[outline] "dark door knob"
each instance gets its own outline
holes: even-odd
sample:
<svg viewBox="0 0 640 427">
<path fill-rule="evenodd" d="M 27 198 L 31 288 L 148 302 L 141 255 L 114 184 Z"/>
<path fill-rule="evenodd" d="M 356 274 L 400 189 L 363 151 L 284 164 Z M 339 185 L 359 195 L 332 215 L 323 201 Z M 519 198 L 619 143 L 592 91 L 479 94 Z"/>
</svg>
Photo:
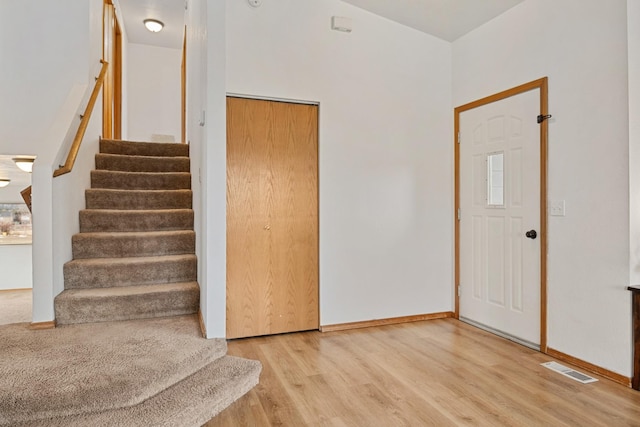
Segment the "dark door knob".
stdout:
<svg viewBox="0 0 640 427">
<path fill-rule="evenodd" d="M 531 231 L 527 231 L 525 234 L 526 237 L 532 239 L 536 239 L 537 235 L 537 232 L 534 230 L 529 230 Z"/>
</svg>

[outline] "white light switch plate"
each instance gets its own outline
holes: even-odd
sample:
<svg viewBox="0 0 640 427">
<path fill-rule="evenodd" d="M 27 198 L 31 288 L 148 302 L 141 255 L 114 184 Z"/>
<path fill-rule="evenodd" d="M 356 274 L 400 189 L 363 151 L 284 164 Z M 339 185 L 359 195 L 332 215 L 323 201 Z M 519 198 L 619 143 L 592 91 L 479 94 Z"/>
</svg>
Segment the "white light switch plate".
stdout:
<svg viewBox="0 0 640 427">
<path fill-rule="evenodd" d="M 566 201 L 563 200 L 559 201 L 550 201 L 548 207 L 548 212 L 550 216 L 565 216 L 565 202 Z"/>
</svg>

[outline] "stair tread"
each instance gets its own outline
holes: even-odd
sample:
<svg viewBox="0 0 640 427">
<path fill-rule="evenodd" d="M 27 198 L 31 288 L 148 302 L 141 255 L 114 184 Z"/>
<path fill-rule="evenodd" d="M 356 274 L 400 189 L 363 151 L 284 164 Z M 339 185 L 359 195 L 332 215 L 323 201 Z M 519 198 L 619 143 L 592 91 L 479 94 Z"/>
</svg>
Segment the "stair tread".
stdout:
<svg viewBox="0 0 640 427">
<path fill-rule="evenodd" d="M 192 230 L 184 229 L 186 230 L 162 230 L 140 231 L 103 231 L 81 232 L 74 235 L 73 238 L 120 238 L 139 237 L 141 238 L 164 237 L 180 235 L 188 235 L 190 236 L 196 233 Z"/>
<path fill-rule="evenodd" d="M 125 139 L 111 138 L 102 138 L 101 141 L 106 142 L 124 143 L 135 144 L 161 145 L 165 145 L 170 146 L 170 145 L 181 146 L 186 145 L 181 142 L 157 142 L 141 141 Z"/>
<path fill-rule="evenodd" d="M 104 158 L 111 158 L 115 159 L 119 158 L 134 159 L 144 159 L 142 160 L 151 159 L 157 160 L 161 161 L 166 160 L 172 161 L 170 160 L 178 159 L 181 161 L 190 157 L 186 156 L 163 156 L 151 155 L 129 154 L 105 153 L 98 153 L 95 155 Z M 96 169 L 99 170 L 104 170 L 102 169 Z"/>
<path fill-rule="evenodd" d="M 195 234 L 193 230 L 183 229 L 185 230 L 115 231 L 98 231 L 78 233 L 72 236 L 72 249 L 73 259 L 87 259 L 121 257 L 135 257 L 156 256 L 174 254 L 195 254 Z"/>
<path fill-rule="evenodd" d="M 91 188 L 84 191 L 96 193 L 100 192 L 111 193 L 152 193 L 156 194 L 163 193 L 175 193 L 173 194 L 182 193 L 190 193 L 193 191 L 190 189 L 172 189 L 168 190 L 164 189 L 120 189 L 98 188 Z"/>
<path fill-rule="evenodd" d="M 192 208 L 193 192 L 189 189 L 161 190 L 135 189 L 106 189 L 96 188 L 85 190 L 85 206 L 90 209 L 116 209 L 133 210 L 142 209 L 146 210 L 161 209 L 188 209 Z"/>
<path fill-rule="evenodd" d="M 196 258 L 196 254 L 180 254 L 176 255 L 160 255 L 154 256 L 132 257 L 120 257 L 98 258 L 92 258 L 71 260 L 65 264 L 69 265 L 80 264 L 109 265 L 116 264 L 122 265 L 137 264 L 146 264 L 170 261 L 190 260 Z"/>
<path fill-rule="evenodd" d="M 154 284 L 134 285 L 122 287 L 86 288 L 65 289 L 57 298 L 73 298 L 88 297 L 92 298 L 97 297 L 124 296 L 149 294 L 165 292 L 184 291 L 199 291 L 199 285 L 196 281 L 180 282 Z"/>
<path fill-rule="evenodd" d="M 181 142 L 159 142 L 139 141 L 126 139 L 108 138 L 102 138 L 101 141 L 106 142 L 122 143 L 135 144 L 159 145 L 172 146 L 170 145 L 179 146 L 184 146 L 185 144 Z"/>
<path fill-rule="evenodd" d="M 160 155 L 176 157 L 188 157 L 189 149 L 189 145 L 182 143 L 162 143 L 135 141 L 111 139 L 103 139 L 100 143 L 100 153 L 109 154 L 114 151 L 123 152 L 123 154 L 131 153 L 150 152 Z"/>
<path fill-rule="evenodd" d="M 95 155 L 95 170 L 108 170 L 134 172 L 190 172 L 190 161 L 189 157 L 183 156 L 169 156 L 163 155 L 159 156 L 151 155 L 127 154 L 100 153 Z"/>
<path fill-rule="evenodd" d="M 194 213 L 193 209 L 187 208 L 151 209 L 130 210 L 128 209 L 112 209 L 116 207 L 111 207 L 108 209 L 85 209 L 80 211 L 80 232 L 110 231 L 116 232 L 127 231 L 178 230 L 193 230 Z"/>
<path fill-rule="evenodd" d="M 187 213 L 194 213 L 193 209 L 187 208 L 163 209 L 142 209 L 138 210 L 122 209 L 115 209 L 93 208 L 89 208 L 87 209 L 83 209 L 79 212 L 85 212 L 90 213 L 110 215 L 128 214 L 135 215 L 158 214 Z"/>
<path fill-rule="evenodd" d="M 167 190 L 174 189 L 191 189 L 191 172 L 185 172 L 171 171 L 165 172 L 108 170 L 104 169 L 91 171 L 91 188 L 98 189 L 163 189 Z"/>
<path fill-rule="evenodd" d="M 133 176 L 137 175 L 144 176 L 164 176 L 168 175 L 173 176 L 189 176 L 192 174 L 189 172 L 170 171 L 162 172 L 130 171 L 109 170 L 103 169 L 96 169 L 90 172 L 92 173 L 99 174 L 108 174 L 126 176 Z"/>
</svg>

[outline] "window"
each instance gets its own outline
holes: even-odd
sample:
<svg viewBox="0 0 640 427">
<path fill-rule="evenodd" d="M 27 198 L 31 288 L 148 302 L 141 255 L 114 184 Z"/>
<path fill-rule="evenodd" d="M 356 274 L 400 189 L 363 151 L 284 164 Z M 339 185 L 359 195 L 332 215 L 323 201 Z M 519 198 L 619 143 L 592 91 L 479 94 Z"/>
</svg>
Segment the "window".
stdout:
<svg viewBox="0 0 640 427">
<path fill-rule="evenodd" d="M 32 225 L 30 212 L 25 204 L 0 204 L 0 245 L 5 244 L 32 244 Z"/>
<path fill-rule="evenodd" d="M 488 196 L 487 201 L 489 207 L 504 207 L 504 152 L 497 152 L 487 154 L 487 184 L 488 182 L 487 192 Z"/>
</svg>

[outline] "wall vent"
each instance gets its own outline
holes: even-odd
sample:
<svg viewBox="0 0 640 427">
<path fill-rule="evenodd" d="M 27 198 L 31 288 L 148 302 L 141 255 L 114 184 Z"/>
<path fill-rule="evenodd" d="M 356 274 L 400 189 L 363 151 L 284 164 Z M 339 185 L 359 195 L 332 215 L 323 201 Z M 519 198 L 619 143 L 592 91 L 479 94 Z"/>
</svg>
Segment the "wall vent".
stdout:
<svg viewBox="0 0 640 427">
<path fill-rule="evenodd" d="M 580 372 L 574 370 L 556 362 L 548 362 L 540 364 L 549 369 L 559 373 L 581 383 L 586 384 L 598 381 L 598 380 L 594 378 Z"/>
</svg>

